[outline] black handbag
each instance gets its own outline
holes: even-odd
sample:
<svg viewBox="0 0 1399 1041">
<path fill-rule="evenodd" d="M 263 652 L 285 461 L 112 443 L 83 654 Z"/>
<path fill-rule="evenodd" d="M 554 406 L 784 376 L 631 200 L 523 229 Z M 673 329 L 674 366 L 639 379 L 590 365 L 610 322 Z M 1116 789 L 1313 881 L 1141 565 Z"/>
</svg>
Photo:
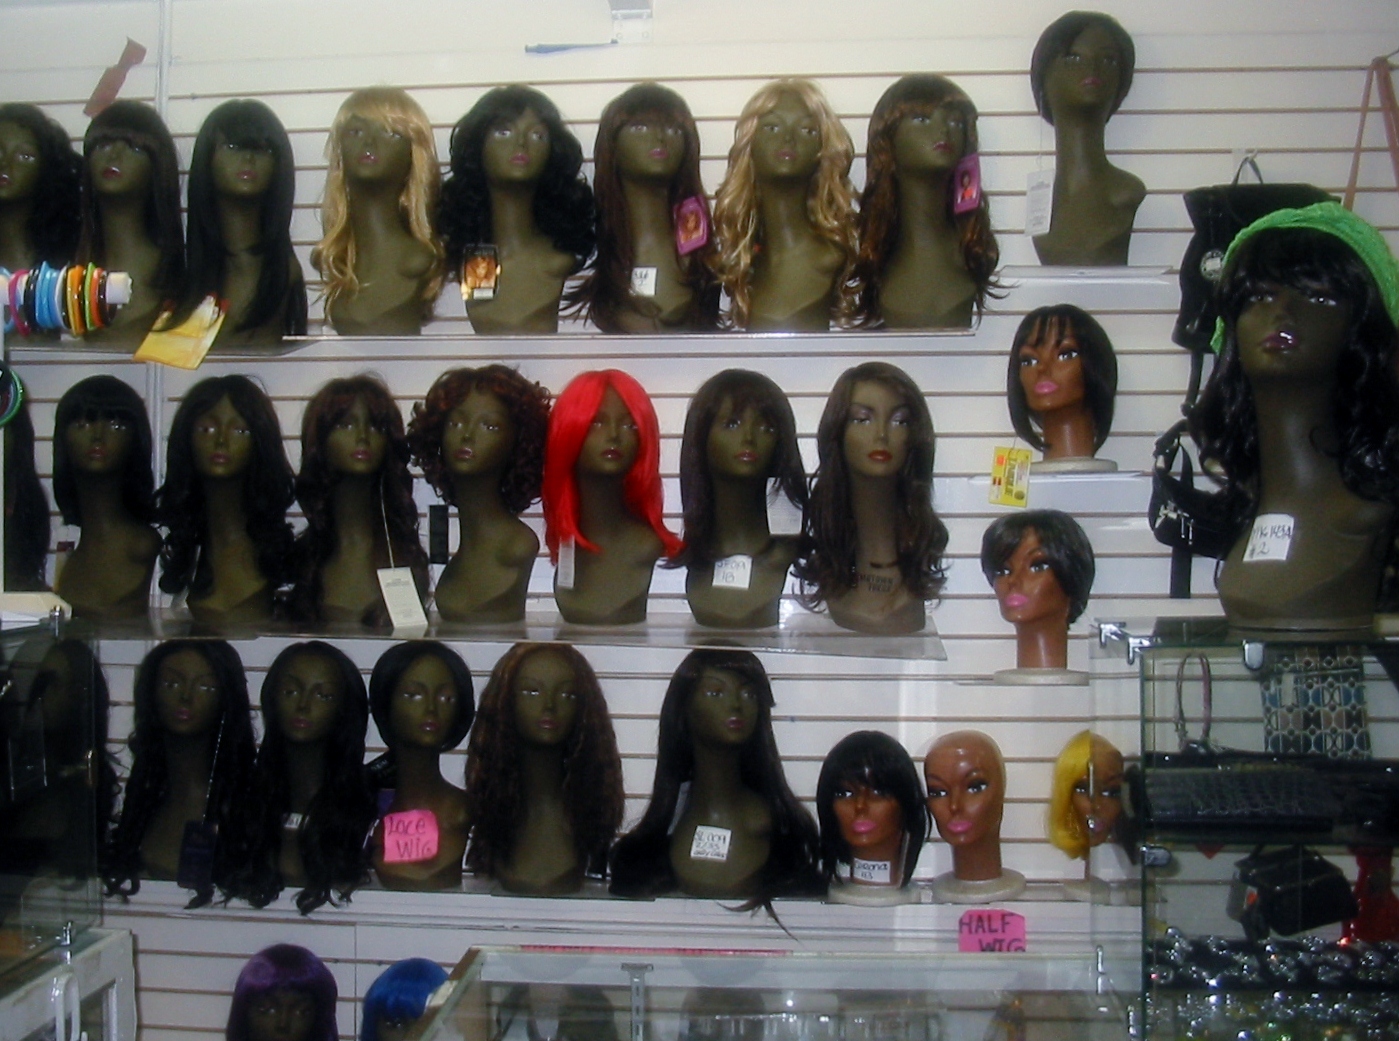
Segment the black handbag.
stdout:
<svg viewBox="0 0 1399 1041">
<path fill-rule="evenodd" d="M 1237 863 L 1237 881 L 1253 891 L 1244 895 L 1242 907 L 1235 909 L 1249 939 L 1260 940 L 1266 938 L 1269 931 L 1287 937 L 1353 918 L 1359 913 L 1358 903 L 1341 869 L 1310 848 L 1298 845 L 1265 852 L 1260 849 Z"/>
<path fill-rule="evenodd" d="M 1221 491 L 1195 486 L 1195 467 L 1183 442 L 1188 436 L 1187 420 L 1180 420 L 1157 439 L 1153 452 L 1152 490 L 1148 508 L 1149 524 L 1157 540 L 1172 549 L 1171 582 L 1170 596 L 1187 599 L 1190 595 L 1190 563 L 1194 555 L 1223 559 L 1228 554 L 1242 532 Z"/>
</svg>

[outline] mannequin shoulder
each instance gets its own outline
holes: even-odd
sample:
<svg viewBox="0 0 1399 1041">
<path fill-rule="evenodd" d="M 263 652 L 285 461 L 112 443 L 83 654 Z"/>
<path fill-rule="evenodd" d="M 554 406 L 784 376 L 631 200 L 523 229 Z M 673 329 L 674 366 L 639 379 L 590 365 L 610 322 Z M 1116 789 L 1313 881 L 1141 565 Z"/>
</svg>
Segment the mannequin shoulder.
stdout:
<svg viewBox="0 0 1399 1041">
<path fill-rule="evenodd" d="M 398 269 L 401 275 L 408 278 L 420 278 L 428 274 L 435 262 L 435 253 L 427 246 L 414 240 L 409 245 L 405 247 L 399 259 Z"/>
<path fill-rule="evenodd" d="M 523 522 L 517 521 L 499 546 L 498 559 L 502 565 L 517 567 L 536 557 L 539 553 L 540 541 L 533 529 Z"/>
<path fill-rule="evenodd" d="M 1138 206 L 1144 199 L 1146 192 L 1145 184 L 1140 178 L 1128 171 L 1114 167 L 1108 180 L 1108 199 L 1114 206 Z"/>
</svg>

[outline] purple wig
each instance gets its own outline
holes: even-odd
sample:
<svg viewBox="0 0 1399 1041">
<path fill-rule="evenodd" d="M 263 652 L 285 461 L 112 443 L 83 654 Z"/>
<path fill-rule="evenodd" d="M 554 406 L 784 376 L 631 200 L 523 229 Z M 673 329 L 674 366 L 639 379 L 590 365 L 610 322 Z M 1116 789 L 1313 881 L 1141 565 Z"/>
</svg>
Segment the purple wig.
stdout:
<svg viewBox="0 0 1399 1041">
<path fill-rule="evenodd" d="M 337 987 L 333 976 L 323 961 L 305 947 L 289 944 L 275 944 L 255 954 L 240 972 L 235 987 L 226 1030 L 226 1041 L 248 1041 L 248 1014 L 254 1001 L 266 994 L 283 989 L 298 991 L 311 997 L 316 1007 L 316 1021 L 307 1036 L 308 1041 L 337 1041 L 336 1005 Z"/>
</svg>

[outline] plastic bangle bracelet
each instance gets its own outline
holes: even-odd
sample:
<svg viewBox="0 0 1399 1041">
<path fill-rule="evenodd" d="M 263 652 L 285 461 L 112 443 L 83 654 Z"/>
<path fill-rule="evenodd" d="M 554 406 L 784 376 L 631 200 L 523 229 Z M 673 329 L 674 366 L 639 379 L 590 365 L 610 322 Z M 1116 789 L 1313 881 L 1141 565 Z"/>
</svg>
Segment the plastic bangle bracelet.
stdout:
<svg viewBox="0 0 1399 1041">
<path fill-rule="evenodd" d="M 14 276 L 6 269 L 0 267 L 0 277 L 6 278 L 6 302 L 9 306 L 4 325 L 4 332 L 11 332 L 16 329 L 16 325 L 13 315 L 14 310 L 13 303 L 13 299 L 10 293 L 14 280 Z"/>
<path fill-rule="evenodd" d="M 96 267 L 90 263 L 85 268 L 83 287 L 84 309 L 86 326 L 89 331 L 96 329 L 100 326 L 97 292 L 99 281 Z"/>
<path fill-rule="evenodd" d="M 31 330 L 37 332 L 40 328 L 37 318 L 37 296 L 38 270 L 31 269 L 28 273 L 24 286 L 23 311 L 27 323 Z"/>
<path fill-rule="evenodd" d="M 109 324 L 111 312 L 107 300 L 109 273 L 106 269 L 100 269 L 100 281 L 98 294 L 99 298 L 99 308 L 101 321 L 99 325 Z"/>
<path fill-rule="evenodd" d="M 60 327 L 55 293 L 58 283 L 58 273 L 44 262 L 40 269 L 40 282 L 37 299 L 39 306 L 40 321 L 43 328 L 52 330 Z"/>
<path fill-rule="evenodd" d="M 8 290 L 9 303 L 16 330 L 21 337 L 27 337 L 30 333 L 30 327 L 24 309 L 24 289 L 30 273 L 26 270 L 22 270 L 15 273 L 10 282 Z"/>
<path fill-rule="evenodd" d="M 22 405 L 24 397 L 24 390 L 21 382 L 12 368 L 4 367 L 2 379 L 8 384 L 6 406 L 0 416 L 0 427 L 7 425 L 19 411 Z"/>
<path fill-rule="evenodd" d="M 71 332 L 76 336 L 80 336 L 85 332 L 87 327 L 83 316 L 82 295 L 82 288 L 84 269 L 77 265 L 72 265 L 67 270 L 67 298 Z"/>
<path fill-rule="evenodd" d="M 53 275 L 51 286 L 51 298 L 53 306 L 54 328 L 60 331 L 66 327 L 64 319 L 65 285 L 64 272 L 63 268 L 52 269 Z"/>
<path fill-rule="evenodd" d="M 49 282 L 47 264 L 41 264 L 34 274 L 34 316 L 36 328 L 43 329 L 50 328 L 48 315 L 51 296 L 48 286 Z"/>
</svg>

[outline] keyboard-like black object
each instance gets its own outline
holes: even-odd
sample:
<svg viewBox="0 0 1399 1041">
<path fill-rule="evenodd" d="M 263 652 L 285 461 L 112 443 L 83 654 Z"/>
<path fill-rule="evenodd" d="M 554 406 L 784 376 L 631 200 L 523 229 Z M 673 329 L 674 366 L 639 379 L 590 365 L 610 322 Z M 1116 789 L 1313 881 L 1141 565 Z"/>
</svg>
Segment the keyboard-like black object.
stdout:
<svg viewBox="0 0 1399 1041">
<path fill-rule="evenodd" d="M 1312 769 L 1261 764 L 1220 768 L 1216 766 L 1183 767 L 1149 770 L 1145 773 L 1146 816 L 1154 826 L 1325 833 L 1331 831 L 1344 806 L 1329 784 Z"/>
</svg>

